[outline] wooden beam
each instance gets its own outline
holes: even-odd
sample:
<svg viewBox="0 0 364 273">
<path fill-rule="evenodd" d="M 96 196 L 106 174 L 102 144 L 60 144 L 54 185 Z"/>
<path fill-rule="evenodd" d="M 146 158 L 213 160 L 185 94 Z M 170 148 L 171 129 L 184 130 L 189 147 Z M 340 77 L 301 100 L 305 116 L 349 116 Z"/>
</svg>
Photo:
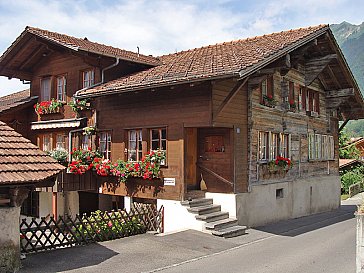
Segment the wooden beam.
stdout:
<svg viewBox="0 0 364 273">
<path fill-rule="evenodd" d="M 213 119 L 215 119 L 224 109 L 228 104 L 248 81 L 249 77 L 246 77 L 242 82 L 238 81 L 237 83 L 225 98 L 214 115 L 213 114 Z"/>
<path fill-rule="evenodd" d="M 340 133 L 342 130 L 350 120 L 350 118 L 347 118 L 340 127 L 339 130 Z"/>
<path fill-rule="evenodd" d="M 9 78 L 18 78 L 22 80 L 24 79 L 27 80 L 31 80 L 33 75 L 30 72 L 22 70 L 17 70 L 5 68 L 3 68 L 1 74 L 1 75 L 5 76 Z"/>
<path fill-rule="evenodd" d="M 305 68 L 305 85 L 307 86 L 311 85 L 311 84 L 322 72 L 332 60 L 337 58 L 337 54 L 332 54 L 322 57 L 316 58 L 306 61 Z"/>
<path fill-rule="evenodd" d="M 354 88 L 346 88 L 344 89 L 334 90 L 326 91 L 326 98 L 334 98 L 345 97 L 349 97 L 354 96 L 355 92 L 354 93 Z"/>
<path fill-rule="evenodd" d="M 338 88 L 341 88 L 341 85 L 334 73 L 331 67 L 330 66 L 329 64 L 327 67 L 328 73 L 329 71 L 330 76 L 335 83 Z"/>
<path fill-rule="evenodd" d="M 324 90 L 328 90 L 329 89 L 327 84 L 323 76 L 322 75 L 321 73 L 318 77 L 318 78 L 323 86 L 324 88 Z"/>
<path fill-rule="evenodd" d="M 40 44 L 42 45 L 38 46 L 35 50 L 33 50 L 26 60 L 19 66 L 19 70 L 22 70 L 26 65 L 30 63 L 30 61 L 44 49 L 44 45 Z"/>
</svg>

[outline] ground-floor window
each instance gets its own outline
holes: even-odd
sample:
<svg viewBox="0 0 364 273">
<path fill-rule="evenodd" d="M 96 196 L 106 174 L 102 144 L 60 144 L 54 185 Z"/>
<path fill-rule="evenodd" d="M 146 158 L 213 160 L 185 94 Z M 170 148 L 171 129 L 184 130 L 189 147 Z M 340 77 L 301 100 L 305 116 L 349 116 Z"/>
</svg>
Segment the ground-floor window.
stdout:
<svg viewBox="0 0 364 273">
<path fill-rule="evenodd" d="M 261 131 L 259 132 L 258 149 L 258 160 L 262 161 L 273 160 L 277 158 L 277 156 L 281 156 L 286 158 L 290 158 L 290 135 L 288 134 L 272 132 L 268 132 Z"/>
<path fill-rule="evenodd" d="M 34 191 L 30 191 L 28 196 L 23 203 L 21 209 L 21 214 L 26 216 L 39 218 L 39 192 Z"/>
<path fill-rule="evenodd" d="M 309 151 L 308 152 L 309 160 L 333 160 L 335 156 L 334 153 L 334 140 L 333 136 L 319 134 L 310 133 L 308 136 Z"/>
</svg>

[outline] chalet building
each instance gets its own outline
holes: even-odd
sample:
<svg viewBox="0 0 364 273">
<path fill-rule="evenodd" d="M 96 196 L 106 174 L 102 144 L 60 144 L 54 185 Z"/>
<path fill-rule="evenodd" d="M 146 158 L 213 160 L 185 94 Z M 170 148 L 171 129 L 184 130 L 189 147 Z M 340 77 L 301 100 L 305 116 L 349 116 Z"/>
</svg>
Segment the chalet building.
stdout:
<svg viewBox="0 0 364 273">
<path fill-rule="evenodd" d="M 255 226 L 278 220 L 292 218 L 334 209 L 340 206 L 340 187 L 338 153 L 338 121 L 363 118 L 364 102 L 357 84 L 328 26 L 320 25 L 218 44 L 157 57 L 147 56 L 52 32 L 28 27 L 5 52 L 0 59 L 0 75 L 31 82 L 28 100 L 38 97 L 38 103 L 53 98 L 63 103 L 51 112 L 37 115 L 32 108 L 27 117 L 29 121 L 27 135 L 43 150 L 62 148 L 70 150 L 76 147 L 99 149 L 105 159 L 138 161 L 151 150 L 162 150 L 167 155 L 161 168 L 162 179 L 155 181 L 134 180 L 118 184 L 113 177 L 99 176 L 92 172 L 81 175 L 65 173 L 60 176 L 56 190 L 71 198 L 76 211 L 86 212 L 102 207 L 129 206 L 131 200 L 139 202 L 153 202 L 165 208 L 165 231 L 187 228 L 203 229 L 203 220 L 222 223 L 228 222 L 226 212 L 241 225 Z M 15 105 L 6 111 L 6 120 L 10 125 L 21 123 L 15 115 L 20 107 Z M 69 103 L 74 99 L 84 103 L 75 113 Z M 205 182 L 207 191 L 200 191 L 201 180 Z M 90 128 L 95 128 L 95 134 L 83 134 Z M 204 196 L 205 200 L 185 201 Z M 198 207 L 186 209 L 185 204 Z"/>
</svg>

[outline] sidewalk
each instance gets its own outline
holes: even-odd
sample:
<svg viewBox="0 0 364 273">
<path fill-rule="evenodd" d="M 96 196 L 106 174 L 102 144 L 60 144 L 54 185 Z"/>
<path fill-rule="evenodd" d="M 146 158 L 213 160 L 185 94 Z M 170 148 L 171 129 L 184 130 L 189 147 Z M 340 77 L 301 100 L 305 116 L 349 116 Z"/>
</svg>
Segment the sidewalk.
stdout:
<svg viewBox="0 0 364 273">
<path fill-rule="evenodd" d="M 340 209 L 330 212 L 280 222 L 262 227 L 247 230 L 248 235 L 227 239 L 217 237 L 197 231 L 189 230 L 167 235 L 158 235 L 146 234 L 85 246 L 58 250 L 29 255 L 23 261 L 23 267 L 19 272 L 129 272 L 149 272 L 161 268 L 193 259 L 198 259 L 202 257 L 238 248 L 277 236 L 295 236 L 330 225 L 353 218 L 356 205 L 362 201 L 361 197 L 356 197 L 349 200 L 343 201 Z"/>
</svg>

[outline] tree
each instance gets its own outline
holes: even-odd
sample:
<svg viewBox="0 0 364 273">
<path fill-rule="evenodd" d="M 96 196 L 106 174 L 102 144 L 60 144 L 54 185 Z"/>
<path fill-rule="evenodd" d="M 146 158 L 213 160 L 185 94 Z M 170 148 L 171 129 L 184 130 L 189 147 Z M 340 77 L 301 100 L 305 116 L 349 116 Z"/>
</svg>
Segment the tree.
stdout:
<svg viewBox="0 0 364 273">
<path fill-rule="evenodd" d="M 360 152 L 355 145 L 355 144 L 350 142 L 350 138 L 346 130 L 342 130 L 339 134 L 339 158 L 344 159 L 359 159 L 360 155 Z"/>
</svg>

